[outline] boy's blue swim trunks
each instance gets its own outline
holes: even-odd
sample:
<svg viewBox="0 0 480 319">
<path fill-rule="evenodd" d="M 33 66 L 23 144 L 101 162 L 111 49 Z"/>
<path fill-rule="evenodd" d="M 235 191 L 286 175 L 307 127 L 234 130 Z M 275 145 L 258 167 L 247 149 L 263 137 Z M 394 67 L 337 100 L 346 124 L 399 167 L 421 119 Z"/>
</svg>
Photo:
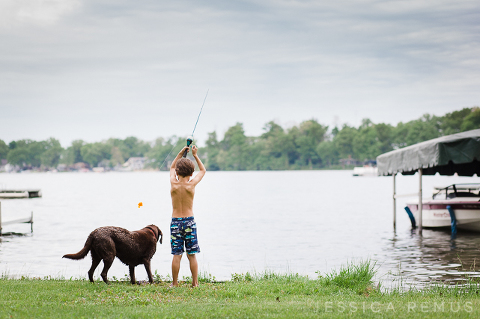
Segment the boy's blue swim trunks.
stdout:
<svg viewBox="0 0 480 319">
<path fill-rule="evenodd" d="M 193 216 L 189 217 L 177 218 L 172 218 L 170 229 L 171 235 L 171 249 L 173 255 L 179 255 L 183 254 L 184 250 L 184 242 L 185 244 L 187 254 L 192 254 L 199 253 L 200 251 L 197 238 L 197 230 L 195 221 Z"/>
</svg>

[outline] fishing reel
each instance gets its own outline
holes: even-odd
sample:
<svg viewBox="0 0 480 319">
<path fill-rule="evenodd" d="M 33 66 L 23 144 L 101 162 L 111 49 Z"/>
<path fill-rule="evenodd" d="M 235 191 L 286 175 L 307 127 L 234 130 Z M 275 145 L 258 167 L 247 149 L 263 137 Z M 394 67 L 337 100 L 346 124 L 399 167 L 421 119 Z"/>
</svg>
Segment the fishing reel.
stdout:
<svg viewBox="0 0 480 319">
<path fill-rule="evenodd" d="M 189 136 L 186 141 L 187 141 L 187 146 L 190 147 L 190 145 L 191 145 L 193 141 L 193 137 L 191 136 Z M 186 158 L 188 150 L 185 150 L 183 154 L 183 158 Z"/>
</svg>

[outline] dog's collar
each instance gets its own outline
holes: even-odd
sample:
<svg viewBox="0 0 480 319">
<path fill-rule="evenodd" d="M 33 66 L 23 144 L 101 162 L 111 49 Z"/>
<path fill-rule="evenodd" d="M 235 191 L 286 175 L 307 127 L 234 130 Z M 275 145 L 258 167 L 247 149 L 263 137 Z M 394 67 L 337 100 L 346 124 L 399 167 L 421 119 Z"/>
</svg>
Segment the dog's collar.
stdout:
<svg viewBox="0 0 480 319">
<path fill-rule="evenodd" d="M 153 233 L 153 234 L 156 241 L 158 240 L 153 229 L 147 226 L 148 227 L 144 227 L 149 230 Z"/>
</svg>

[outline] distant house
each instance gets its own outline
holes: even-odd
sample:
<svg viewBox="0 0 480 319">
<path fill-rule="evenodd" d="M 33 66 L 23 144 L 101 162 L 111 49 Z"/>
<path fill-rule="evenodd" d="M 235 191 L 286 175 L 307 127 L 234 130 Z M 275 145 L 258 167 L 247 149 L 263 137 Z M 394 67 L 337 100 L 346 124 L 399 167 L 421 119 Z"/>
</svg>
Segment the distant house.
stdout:
<svg viewBox="0 0 480 319">
<path fill-rule="evenodd" d="M 80 172 L 88 172 L 89 170 L 89 165 L 86 163 L 82 162 L 78 162 L 73 165 L 74 170 L 76 170 Z"/>
<path fill-rule="evenodd" d="M 18 172 L 20 171 L 20 167 L 17 165 L 13 165 L 9 163 L 5 163 L 7 164 L 3 165 L 0 167 L 0 171 L 4 171 L 8 173 L 14 172 Z"/>
<path fill-rule="evenodd" d="M 105 172 L 105 167 L 104 167 L 98 166 L 100 167 L 94 167 L 93 166 L 92 171 L 98 173 Z"/>
<path fill-rule="evenodd" d="M 57 167 L 57 171 L 62 172 L 64 172 L 68 170 L 68 166 L 65 164 L 58 164 Z"/>
<path fill-rule="evenodd" d="M 343 167 L 348 166 L 352 166 L 361 165 L 361 162 L 355 159 L 353 159 L 350 155 L 348 158 L 344 159 L 340 159 L 339 162 Z"/>
<path fill-rule="evenodd" d="M 6 159 L 1 159 L 0 164 L 0 172 L 3 171 L 5 171 L 5 167 L 8 163 Z"/>
<path fill-rule="evenodd" d="M 127 171 L 131 171 L 140 170 L 144 169 L 147 158 L 145 157 L 130 157 L 122 166 L 122 170 Z"/>
</svg>

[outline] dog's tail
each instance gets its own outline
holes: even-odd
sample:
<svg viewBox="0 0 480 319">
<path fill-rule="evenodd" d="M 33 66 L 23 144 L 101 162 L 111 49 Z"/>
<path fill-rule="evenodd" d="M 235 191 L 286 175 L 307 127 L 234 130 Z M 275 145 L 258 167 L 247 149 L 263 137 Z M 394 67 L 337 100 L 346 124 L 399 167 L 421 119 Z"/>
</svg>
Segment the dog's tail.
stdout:
<svg viewBox="0 0 480 319">
<path fill-rule="evenodd" d="M 87 238 L 84 248 L 77 253 L 75 254 L 67 254 L 62 257 L 63 258 L 67 258 L 76 260 L 81 259 L 82 259 L 87 255 L 90 250 L 93 239 L 93 238 L 91 235 Z"/>
</svg>

